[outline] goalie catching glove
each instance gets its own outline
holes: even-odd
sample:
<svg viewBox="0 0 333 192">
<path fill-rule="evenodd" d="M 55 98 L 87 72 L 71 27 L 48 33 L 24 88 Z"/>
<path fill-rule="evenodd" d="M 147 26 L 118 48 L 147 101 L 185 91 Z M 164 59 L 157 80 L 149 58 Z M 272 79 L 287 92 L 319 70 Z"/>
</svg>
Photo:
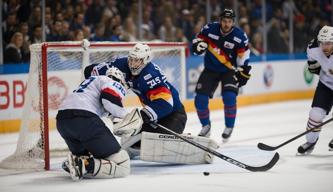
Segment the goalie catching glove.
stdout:
<svg viewBox="0 0 333 192">
<path fill-rule="evenodd" d="M 142 125 L 144 122 L 141 116 L 139 109 L 136 108 L 126 115 L 123 120 L 118 123 L 114 124 L 113 131 L 114 135 L 119 136 L 133 136 L 137 134 L 141 131 Z"/>
<path fill-rule="evenodd" d="M 208 47 L 208 44 L 206 42 L 199 38 L 195 38 L 197 39 L 193 39 L 192 49 L 194 54 L 197 55 L 203 55 Z"/>
<path fill-rule="evenodd" d="M 247 65 L 243 65 L 245 66 L 241 66 L 237 68 L 238 71 L 236 73 L 236 78 L 238 79 L 239 85 L 237 86 L 241 87 L 245 85 L 250 78 L 251 77 L 250 73 L 249 73 L 252 67 Z"/>
</svg>

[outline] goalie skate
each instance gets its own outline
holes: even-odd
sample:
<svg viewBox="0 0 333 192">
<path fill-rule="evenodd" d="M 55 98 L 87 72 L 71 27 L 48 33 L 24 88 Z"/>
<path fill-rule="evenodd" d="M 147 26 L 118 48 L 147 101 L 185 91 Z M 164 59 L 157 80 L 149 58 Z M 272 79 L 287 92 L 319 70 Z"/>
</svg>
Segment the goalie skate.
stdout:
<svg viewBox="0 0 333 192">
<path fill-rule="evenodd" d="M 83 174 L 85 173 L 85 167 L 83 162 L 80 158 L 75 156 L 71 154 L 69 154 L 68 157 L 68 167 L 71 177 L 74 181 L 77 181 L 83 178 Z"/>
</svg>

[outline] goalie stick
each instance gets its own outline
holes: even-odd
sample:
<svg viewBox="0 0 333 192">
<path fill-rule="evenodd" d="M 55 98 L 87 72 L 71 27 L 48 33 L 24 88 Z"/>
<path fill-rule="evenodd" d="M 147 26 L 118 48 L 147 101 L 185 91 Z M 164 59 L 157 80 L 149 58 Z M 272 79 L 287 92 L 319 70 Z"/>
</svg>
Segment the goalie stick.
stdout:
<svg viewBox="0 0 333 192">
<path fill-rule="evenodd" d="M 205 151 L 220 158 L 221 159 L 226 161 L 241 168 L 251 171 L 255 172 L 260 171 L 266 171 L 272 168 L 276 163 L 279 159 L 279 154 L 276 152 L 274 156 L 270 161 L 270 162 L 265 165 L 257 167 L 251 166 L 238 161 L 234 159 L 224 155 L 218 152 L 200 144 L 196 142 L 192 141 L 173 131 L 159 124 L 155 123 L 151 123 L 151 127 L 152 126 L 155 128 L 159 127 L 163 129 L 172 135 L 173 135 L 184 141 Z"/>
<path fill-rule="evenodd" d="M 314 127 L 313 128 L 306 131 L 286 141 L 277 146 L 270 146 L 260 142 L 261 143 L 258 143 L 257 147 L 262 150 L 271 151 L 273 151 L 280 148 L 281 147 L 305 135 L 313 130 L 318 128 L 332 121 L 333 119 L 333 118 L 331 118 Z"/>
</svg>

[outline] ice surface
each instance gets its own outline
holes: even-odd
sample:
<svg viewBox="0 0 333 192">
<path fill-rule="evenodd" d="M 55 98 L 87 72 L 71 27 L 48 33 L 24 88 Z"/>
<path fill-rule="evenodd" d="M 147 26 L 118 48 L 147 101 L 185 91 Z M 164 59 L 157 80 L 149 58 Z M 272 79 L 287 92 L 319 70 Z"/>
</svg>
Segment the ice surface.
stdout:
<svg viewBox="0 0 333 192">
<path fill-rule="evenodd" d="M 311 156 L 295 156 L 297 147 L 304 142 L 306 138 L 301 138 L 279 149 L 280 160 L 272 169 L 266 172 L 248 172 L 216 157 L 214 164 L 204 165 L 172 165 L 157 163 L 145 162 L 138 160 L 132 161 L 132 172 L 129 177 L 118 179 L 88 179 L 77 182 L 73 182 L 67 174 L 60 167 L 62 158 L 53 159 L 51 163 L 51 171 L 34 172 L 26 173 L 10 172 L 0 169 L 0 192 L 21 191 L 25 192 L 34 191 L 44 191 L 48 192 L 59 191 L 97 191 L 124 192 L 130 191 L 145 192 L 181 191 L 188 192 L 208 192 L 213 191 L 220 192 L 224 191 L 229 192 L 251 191 L 260 192 L 285 192 L 289 191 L 306 192 L 333 192 L 333 152 L 328 150 L 328 143 L 333 137 L 333 122 L 323 128 L 320 138 Z M 250 165 L 261 165 L 267 163 L 274 153 L 263 151 L 256 148 L 258 141 L 275 146 L 304 131 L 311 104 L 311 100 L 305 100 L 245 107 L 238 110 L 238 117 L 235 130 L 228 143 L 222 144 L 221 136 L 224 126 L 223 111 L 215 111 L 211 113 L 212 123 L 212 137 L 221 144 L 219 152 Z M 17 134 L 0 135 L 0 160 L 14 152 L 16 146 Z M 189 113 L 187 126 L 185 131 L 196 135 L 201 128 L 195 113 Z M 211 173 L 208 177 L 203 175 L 204 171 Z"/>
</svg>

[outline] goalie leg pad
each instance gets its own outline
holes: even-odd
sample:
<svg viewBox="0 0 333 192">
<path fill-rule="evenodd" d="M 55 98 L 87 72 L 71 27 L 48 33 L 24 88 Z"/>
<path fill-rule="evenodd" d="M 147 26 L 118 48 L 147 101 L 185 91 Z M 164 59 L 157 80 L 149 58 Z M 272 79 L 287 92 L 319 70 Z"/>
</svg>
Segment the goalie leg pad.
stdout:
<svg viewBox="0 0 333 192">
<path fill-rule="evenodd" d="M 141 146 L 140 155 L 140 159 L 146 161 L 162 162 L 169 163 L 192 164 L 199 164 L 212 163 L 214 156 L 205 151 L 194 146 L 172 135 L 144 132 L 142 132 Z M 213 140 L 209 138 L 194 136 L 186 135 L 182 135 L 188 139 L 215 150 L 218 148 L 218 144 Z"/>
<path fill-rule="evenodd" d="M 96 178 L 115 178 L 124 177 L 130 174 L 130 160 L 128 155 L 126 151 L 122 150 L 118 151 L 120 152 L 114 154 L 110 156 L 105 159 L 94 159 L 94 164 L 95 162 L 93 177 Z"/>
</svg>

